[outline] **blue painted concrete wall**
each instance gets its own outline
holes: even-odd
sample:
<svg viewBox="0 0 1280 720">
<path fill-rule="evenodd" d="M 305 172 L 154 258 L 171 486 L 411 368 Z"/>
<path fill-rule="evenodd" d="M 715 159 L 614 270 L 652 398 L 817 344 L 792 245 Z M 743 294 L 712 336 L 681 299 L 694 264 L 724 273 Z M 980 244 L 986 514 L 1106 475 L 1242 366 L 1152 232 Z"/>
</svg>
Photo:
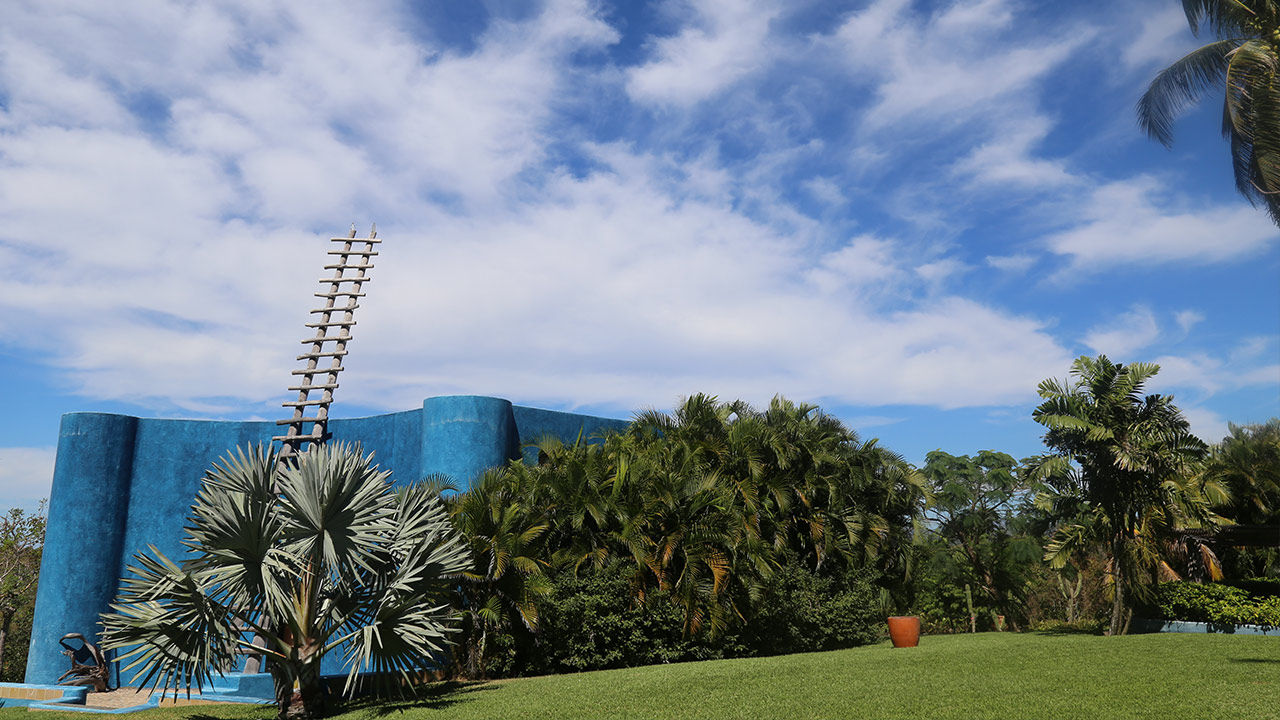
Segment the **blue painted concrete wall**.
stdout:
<svg viewBox="0 0 1280 720">
<path fill-rule="evenodd" d="M 150 419 L 99 413 L 70 413 L 62 418 L 26 678 L 28 683 L 52 683 L 70 666 L 57 641 L 64 633 L 79 632 L 96 641 L 98 616 L 106 610 L 132 557 L 152 545 L 175 561 L 182 556 L 183 525 L 206 468 L 232 448 L 270 441 L 277 428 L 274 423 Z M 515 406 L 503 399 L 474 396 L 448 396 L 425 399 L 421 409 L 363 418 L 331 420 L 328 428 L 334 441 L 358 442 L 400 483 L 413 482 L 435 473 L 446 474 L 463 489 L 485 469 L 522 457 L 520 447 L 548 434 L 568 441 L 627 426 L 626 421 Z"/>
</svg>

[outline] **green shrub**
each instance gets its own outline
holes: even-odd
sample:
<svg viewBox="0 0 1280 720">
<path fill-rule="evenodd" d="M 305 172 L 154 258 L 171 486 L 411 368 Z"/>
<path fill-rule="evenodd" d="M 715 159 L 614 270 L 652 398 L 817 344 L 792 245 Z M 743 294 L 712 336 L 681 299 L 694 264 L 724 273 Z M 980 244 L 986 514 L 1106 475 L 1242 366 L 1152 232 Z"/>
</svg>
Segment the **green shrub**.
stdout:
<svg viewBox="0 0 1280 720">
<path fill-rule="evenodd" d="M 599 571 L 583 572 L 577 575 L 564 571 L 555 577 L 553 593 L 539 602 L 539 630 L 536 643 L 522 647 L 516 670 L 519 674 L 534 675 L 585 671 L 725 657 L 723 642 L 714 642 L 704 636 L 682 639 L 682 614 L 667 597 L 657 594 L 642 605 L 633 598 L 629 566 L 618 563 Z"/>
<path fill-rule="evenodd" d="M 1203 622 L 1234 625 L 1245 624 L 1272 627 L 1280 626 L 1280 596 L 1254 594 L 1244 588 L 1220 583 L 1194 583 L 1180 582 L 1161 583 L 1156 593 L 1153 610 L 1161 619 Z M 1266 587 L 1253 583 L 1253 587 Z"/>
<path fill-rule="evenodd" d="M 780 568 L 766 581 L 755 604 L 757 609 L 742 631 L 742 642 L 751 654 L 768 655 L 838 649 L 876 642 L 884 636 L 885 618 L 879 607 L 877 587 L 865 577 L 831 578 L 820 576 L 794 560 Z"/>
<path fill-rule="evenodd" d="M 877 601 L 879 592 L 869 578 L 858 576 L 843 578 L 822 577 L 792 560 L 771 575 L 746 606 L 743 623 L 714 638 L 704 631 L 690 638 L 682 637 L 683 611 L 665 595 L 651 592 L 645 603 L 635 601 L 629 564 L 618 562 L 600 571 L 559 572 L 552 578 L 553 592 L 538 600 L 539 622 L 536 637 L 519 630 L 493 634 L 488 637 L 488 674 L 492 677 L 555 674 L 689 661 L 837 649 L 876 642 L 884 635 L 884 618 Z"/>
</svg>

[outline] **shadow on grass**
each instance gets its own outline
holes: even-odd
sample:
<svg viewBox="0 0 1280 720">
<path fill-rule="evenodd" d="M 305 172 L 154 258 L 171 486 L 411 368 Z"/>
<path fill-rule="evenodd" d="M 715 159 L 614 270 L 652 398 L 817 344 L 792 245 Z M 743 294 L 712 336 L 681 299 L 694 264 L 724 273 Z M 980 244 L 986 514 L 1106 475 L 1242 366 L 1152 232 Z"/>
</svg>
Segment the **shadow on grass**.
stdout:
<svg viewBox="0 0 1280 720">
<path fill-rule="evenodd" d="M 1257 664 L 1280 664 L 1280 658 L 1231 658 L 1230 662 L 1236 663 Z"/>
<path fill-rule="evenodd" d="M 415 709 L 442 710 L 467 700 L 473 693 L 498 690 L 498 686 L 482 681 L 463 682 L 459 681 L 448 681 L 431 684 L 418 690 L 413 696 L 402 699 L 380 699 L 372 698 L 358 699 L 343 705 L 339 711 L 343 713 L 357 713 L 372 717 L 384 717 Z"/>
</svg>

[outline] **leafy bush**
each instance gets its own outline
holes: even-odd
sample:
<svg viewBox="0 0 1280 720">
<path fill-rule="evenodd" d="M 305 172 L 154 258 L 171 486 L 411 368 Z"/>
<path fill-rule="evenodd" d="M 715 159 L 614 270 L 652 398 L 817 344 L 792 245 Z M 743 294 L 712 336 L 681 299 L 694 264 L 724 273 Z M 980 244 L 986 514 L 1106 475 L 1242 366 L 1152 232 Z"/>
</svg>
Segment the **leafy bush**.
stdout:
<svg viewBox="0 0 1280 720">
<path fill-rule="evenodd" d="M 688 639 L 681 638 L 683 617 L 678 607 L 662 594 L 655 594 L 644 604 L 635 601 L 631 586 L 630 568 L 618 562 L 598 572 L 586 572 L 576 575 L 565 571 L 557 575 L 551 595 L 539 601 L 539 630 L 536 642 L 523 644 L 511 669 L 513 674 L 534 675 L 594 670 L 724 657 L 723 642 L 712 642 L 704 635 Z"/>
<path fill-rule="evenodd" d="M 1192 621 L 1235 625 L 1246 624 L 1268 627 L 1280 626 L 1280 595 L 1256 595 L 1243 588 L 1219 583 L 1169 582 L 1161 584 L 1156 593 L 1153 610 L 1161 619 Z M 1259 585 L 1256 581 L 1249 584 L 1253 587 L 1265 587 L 1266 583 Z"/>
<path fill-rule="evenodd" d="M 560 572 L 553 578 L 551 594 L 537 600 L 539 621 L 537 636 L 518 630 L 490 635 L 487 670 L 491 677 L 553 674 L 700 660 L 769 655 L 836 649 L 880 641 L 884 623 L 875 585 L 866 577 L 828 578 L 814 573 L 795 560 L 774 572 L 758 590 L 743 623 L 718 636 L 702 633 L 687 638 L 683 636 L 683 609 L 663 593 L 650 593 L 644 603 L 636 601 L 628 563 L 615 563 L 600 571 Z"/>
<path fill-rule="evenodd" d="M 884 632 L 884 614 L 879 610 L 878 590 L 866 577 L 855 575 L 843 578 L 821 577 L 794 560 L 780 568 L 766 581 L 756 605 L 758 609 L 743 631 L 742 640 L 751 654 L 768 655 L 829 650 L 873 643 L 881 639 Z"/>
</svg>

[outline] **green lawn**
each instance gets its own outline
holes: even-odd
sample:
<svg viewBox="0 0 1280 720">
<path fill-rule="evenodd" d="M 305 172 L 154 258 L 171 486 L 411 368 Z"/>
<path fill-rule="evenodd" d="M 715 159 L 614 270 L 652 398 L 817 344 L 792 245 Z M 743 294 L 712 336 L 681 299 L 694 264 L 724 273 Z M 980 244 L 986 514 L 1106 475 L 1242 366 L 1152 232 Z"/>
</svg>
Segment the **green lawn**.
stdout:
<svg viewBox="0 0 1280 720">
<path fill-rule="evenodd" d="M 360 706 L 340 716 L 348 720 L 455 718 L 639 719 L 806 718 L 1034 719 L 1095 718 L 1280 719 L 1280 639 L 1250 636 L 1167 634 L 1109 638 L 1077 635 L 989 634 L 924 637 L 919 648 L 896 650 L 884 645 L 832 652 L 768 658 L 682 664 L 439 688 L 424 702 Z M 203 706 L 150 711 L 131 716 L 139 720 L 185 717 L 241 719 L 271 717 L 271 709 L 224 706 Z M 0 720 L 17 720 L 23 710 L 0 710 Z"/>
</svg>

